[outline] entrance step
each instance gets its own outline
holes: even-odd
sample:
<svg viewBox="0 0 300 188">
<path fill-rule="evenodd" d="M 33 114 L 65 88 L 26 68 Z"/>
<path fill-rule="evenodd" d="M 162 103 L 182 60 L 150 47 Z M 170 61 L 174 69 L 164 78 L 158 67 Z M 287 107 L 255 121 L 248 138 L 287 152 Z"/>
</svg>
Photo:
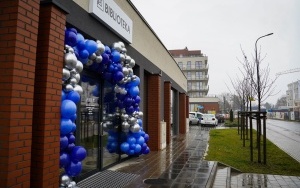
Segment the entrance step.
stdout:
<svg viewBox="0 0 300 188">
<path fill-rule="evenodd" d="M 212 188 L 230 188 L 231 171 L 231 168 L 229 167 L 222 166 L 218 166 L 216 174 Z"/>
</svg>

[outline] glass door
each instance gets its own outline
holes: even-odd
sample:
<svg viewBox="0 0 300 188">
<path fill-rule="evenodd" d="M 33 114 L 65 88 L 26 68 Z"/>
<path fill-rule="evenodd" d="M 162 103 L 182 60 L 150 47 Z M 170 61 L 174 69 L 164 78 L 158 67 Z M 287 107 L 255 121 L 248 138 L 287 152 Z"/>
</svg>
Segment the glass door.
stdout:
<svg viewBox="0 0 300 188">
<path fill-rule="evenodd" d="M 81 176 L 87 176 L 94 173 L 99 171 L 100 167 L 100 149 L 101 151 L 100 142 L 100 105 L 99 103 L 101 86 L 99 82 L 94 79 L 93 78 L 83 74 L 82 79 L 81 86 L 83 90 L 83 94 L 81 96 L 81 101 L 79 113 L 79 127 L 77 122 L 77 128 L 76 133 L 79 140 L 77 145 L 80 145 L 85 148 L 87 152 L 87 156 L 82 162 L 82 171 Z"/>
</svg>

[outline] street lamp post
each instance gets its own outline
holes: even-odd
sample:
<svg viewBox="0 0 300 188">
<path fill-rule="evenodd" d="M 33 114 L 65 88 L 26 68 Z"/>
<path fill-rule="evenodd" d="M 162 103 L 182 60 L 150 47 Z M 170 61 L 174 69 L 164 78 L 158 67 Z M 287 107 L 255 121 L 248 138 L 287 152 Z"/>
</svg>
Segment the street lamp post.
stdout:
<svg viewBox="0 0 300 188">
<path fill-rule="evenodd" d="M 258 40 L 264 37 L 272 35 L 274 33 L 269 33 L 269 34 L 262 36 L 257 39 L 255 43 L 255 59 L 257 67 L 257 84 L 258 100 L 258 111 L 259 113 L 261 109 L 260 106 L 261 101 L 260 90 L 260 81 L 259 68 L 259 64 L 257 54 L 257 44 Z"/>
<path fill-rule="evenodd" d="M 257 125 L 257 138 L 258 160 L 259 164 L 261 162 L 260 145 L 261 127 L 261 118 L 260 120 L 261 113 L 261 109 L 260 105 L 261 105 L 260 81 L 259 68 L 259 64 L 257 54 L 257 44 L 258 40 L 264 37 L 266 37 L 271 35 L 274 33 L 271 33 L 267 34 L 258 38 L 255 43 L 255 60 L 257 68 L 257 87 L 258 101 L 258 105 L 257 120 L 258 118 Z M 266 143 L 265 145 L 266 139 L 266 130 L 264 127 L 264 163 L 266 163 Z"/>
</svg>

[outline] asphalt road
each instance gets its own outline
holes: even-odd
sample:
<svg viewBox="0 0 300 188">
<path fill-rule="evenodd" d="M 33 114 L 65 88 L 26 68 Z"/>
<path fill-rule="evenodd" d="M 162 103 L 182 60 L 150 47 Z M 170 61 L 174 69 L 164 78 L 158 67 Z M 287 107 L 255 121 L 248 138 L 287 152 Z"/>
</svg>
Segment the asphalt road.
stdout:
<svg viewBox="0 0 300 188">
<path fill-rule="evenodd" d="M 300 122 L 295 122 L 276 120 L 268 119 L 266 123 L 267 123 L 266 130 L 267 139 L 268 139 L 284 151 L 294 158 L 299 162 L 300 162 Z M 255 125 L 254 128 L 256 127 Z"/>
</svg>

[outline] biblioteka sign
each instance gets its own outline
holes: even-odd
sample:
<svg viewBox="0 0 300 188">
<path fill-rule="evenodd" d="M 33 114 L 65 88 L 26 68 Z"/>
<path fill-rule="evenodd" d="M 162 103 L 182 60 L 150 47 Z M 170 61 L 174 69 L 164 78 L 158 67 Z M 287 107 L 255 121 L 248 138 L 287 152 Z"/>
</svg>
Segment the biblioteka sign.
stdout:
<svg viewBox="0 0 300 188">
<path fill-rule="evenodd" d="M 132 43 L 132 25 L 133 25 L 132 21 L 121 9 L 113 0 L 90 0 L 89 7 L 89 13 L 95 17 L 97 19 L 109 27 L 117 34 L 125 40 L 130 43 Z"/>
</svg>

